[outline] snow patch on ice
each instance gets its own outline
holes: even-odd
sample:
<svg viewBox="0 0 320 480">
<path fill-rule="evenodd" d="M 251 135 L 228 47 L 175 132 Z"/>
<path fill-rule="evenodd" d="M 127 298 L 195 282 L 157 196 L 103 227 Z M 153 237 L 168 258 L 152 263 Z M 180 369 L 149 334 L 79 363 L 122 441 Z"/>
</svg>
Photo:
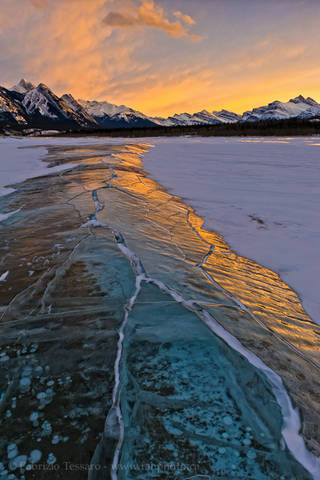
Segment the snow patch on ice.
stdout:
<svg viewBox="0 0 320 480">
<path fill-rule="evenodd" d="M 7 271 L 3 273 L 0 277 L 0 282 L 2 282 L 6 281 L 6 279 L 9 273 L 9 271 Z"/>
<path fill-rule="evenodd" d="M 74 145 L 102 143 L 106 143 L 105 139 L 90 138 L 84 137 L 80 139 L 64 138 L 59 139 L 51 138 L 34 138 L 0 137 L 0 156 L 1 160 L 0 167 L 0 196 L 12 193 L 14 190 L 5 186 L 12 185 L 21 182 L 26 179 L 43 176 L 62 171 L 66 169 L 70 169 L 70 163 L 49 168 L 47 164 L 41 160 L 47 155 L 47 145 Z M 73 166 L 79 164 L 76 160 Z M 35 148 L 23 148 L 25 147 L 37 147 Z M 114 141 L 111 143 L 120 143 Z M 13 214 L 17 212 L 10 212 Z"/>
<path fill-rule="evenodd" d="M 108 225 L 95 219 L 92 219 L 81 225 L 81 228 L 87 228 L 91 227 L 96 228 L 102 227 L 100 228 L 110 228 Z"/>
</svg>

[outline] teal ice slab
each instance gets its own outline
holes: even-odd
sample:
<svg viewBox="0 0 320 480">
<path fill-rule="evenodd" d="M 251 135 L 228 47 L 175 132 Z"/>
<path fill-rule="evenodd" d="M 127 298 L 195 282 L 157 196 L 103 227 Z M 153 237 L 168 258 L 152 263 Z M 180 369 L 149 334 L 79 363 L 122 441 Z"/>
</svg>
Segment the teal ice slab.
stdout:
<svg viewBox="0 0 320 480">
<path fill-rule="evenodd" d="M 212 478 L 240 478 L 260 480 L 281 479 L 305 479 L 310 478 L 294 460 L 287 448 L 282 448 L 281 435 L 281 416 L 279 408 L 263 376 L 244 359 L 209 331 L 197 316 L 164 294 L 156 286 L 144 284 L 127 324 L 121 372 L 122 381 L 121 404 L 125 427 L 123 448 L 118 470 L 118 479 L 184 479 L 196 474 L 208 475 Z"/>
<path fill-rule="evenodd" d="M 72 479 L 87 478 L 87 471 L 64 471 L 64 463 L 90 465 L 92 459 L 109 472 L 115 445 L 103 436 L 105 419 L 112 402 L 112 392 L 114 384 L 114 365 L 117 352 L 118 332 L 123 318 L 125 305 L 135 289 L 135 277 L 128 261 L 123 256 L 116 245 L 111 231 L 106 231 L 103 238 L 87 234 L 86 229 L 79 230 L 76 213 L 72 219 L 73 208 L 62 209 L 50 207 L 50 209 L 29 209 L 20 213 L 15 222 L 8 222 L 2 238 L 15 239 L 20 255 L 26 258 L 20 260 L 12 256 L 12 261 L 21 262 L 21 268 L 12 264 L 10 271 L 22 283 L 24 273 L 29 279 L 28 270 L 34 268 L 36 259 L 29 258 L 36 253 L 42 264 L 47 258 L 55 260 L 27 288 L 22 290 L 5 312 L 0 325 L 1 336 L 0 345 L 1 368 L 0 385 L 0 460 L 8 472 L 0 477 L 4 480 L 14 473 L 20 480 L 20 469 L 14 471 L 7 454 L 7 446 L 16 443 L 19 455 L 25 455 L 28 460 L 33 449 L 41 452 L 41 464 L 45 465 L 51 453 L 60 469 L 59 475 L 54 471 L 25 471 L 25 478 L 49 479 L 64 478 Z M 37 241 L 30 246 L 26 242 L 32 230 L 38 231 Z M 72 237 L 73 241 L 67 242 L 66 238 Z"/>
</svg>

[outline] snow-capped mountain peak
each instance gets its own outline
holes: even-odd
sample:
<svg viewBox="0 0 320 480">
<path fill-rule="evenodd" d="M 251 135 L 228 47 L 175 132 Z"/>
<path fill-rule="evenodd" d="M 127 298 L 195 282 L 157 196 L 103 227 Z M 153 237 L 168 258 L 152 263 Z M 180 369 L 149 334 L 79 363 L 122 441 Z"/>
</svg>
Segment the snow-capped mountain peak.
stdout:
<svg viewBox="0 0 320 480">
<path fill-rule="evenodd" d="M 97 126 L 98 124 L 91 114 L 90 116 L 88 111 L 78 102 L 77 102 L 71 94 L 64 94 L 61 98 L 69 108 L 79 116 L 83 118 L 85 124 L 86 123 L 91 124 Z"/>
<path fill-rule="evenodd" d="M 225 123 L 233 123 L 237 122 L 241 120 L 241 115 L 235 113 L 224 109 L 223 109 L 219 111 L 213 111 L 212 113 L 220 120 Z"/>
<path fill-rule="evenodd" d="M 38 86 L 26 92 L 22 103 L 26 110 L 29 115 L 38 114 L 42 116 L 47 117 L 53 119 L 58 117 L 54 110 L 59 108 L 57 104 L 53 98 L 51 99 L 47 97 L 52 93 L 45 84 L 40 83 Z M 53 105 L 54 109 L 51 109 Z"/>
<path fill-rule="evenodd" d="M 311 118 L 320 114 L 320 105 L 316 101 L 309 97 L 305 98 L 304 96 L 300 95 L 286 102 L 274 101 L 265 106 L 260 107 L 244 113 L 242 117 L 242 121 L 278 120 L 292 118 Z"/>
<path fill-rule="evenodd" d="M 23 77 L 19 82 L 19 83 L 10 88 L 11 91 L 15 91 L 23 94 L 31 90 L 36 87 L 31 83 L 32 82 L 26 81 Z"/>
<path fill-rule="evenodd" d="M 310 97 L 305 98 L 304 96 L 300 95 L 288 101 L 297 104 L 301 103 L 313 106 L 317 106 L 319 105 L 315 100 Z"/>
<path fill-rule="evenodd" d="M 25 111 L 21 104 L 20 100 L 22 95 L 16 92 L 17 91 L 13 92 L 3 87 L 0 87 L 0 124 L 14 124 L 27 125 L 27 120 L 25 117 Z"/>
<path fill-rule="evenodd" d="M 298 104 L 296 103 L 301 103 L 301 102 L 305 103 L 306 101 L 305 97 L 304 96 L 300 94 L 299 96 L 298 94 L 298 96 L 294 98 L 289 100 L 290 102 L 294 103 Z"/>
<path fill-rule="evenodd" d="M 142 113 L 124 105 L 115 105 L 105 101 L 88 101 L 79 99 L 78 102 L 95 120 L 100 126 L 108 128 L 114 127 L 113 128 L 133 126 L 145 127 L 150 126 L 155 126 L 156 124 L 153 119 L 147 116 Z"/>
<path fill-rule="evenodd" d="M 97 101 L 93 100 L 93 101 L 88 100 L 78 99 L 78 103 L 91 115 L 94 117 L 102 117 L 106 115 L 111 116 L 120 113 L 129 109 L 126 105 L 115 105 L 110 103 L 106 101 Z"/>
<path fill-rule="evenodd" d="M 209 112 L 209 111 L 205 109 L 198 112 L 191 114 L 188 113 L 176 114 L 164 121 L 170 120 L 171 125 L 192 125 L 213 124 L 230 123 L 238 121 L 241 119 L 241 116 L 231 112 L 225 110 Z"/>
<path fill-rule="evenodd" d="M 38 86 L 26 92 L 22 100 L 22 104 L 28 115 L 32 117 L 33 123 L 38 124 L 45 123 L 47 126 L 62 125 L 66 128 L 92 127 L 97 125 L 95 121 L 74 99 L 71 95 L 67 95 L 62 98 L 60 98 L 51 91 L 49 87 L 42 83 L 41 82 Z"/>
</svg>

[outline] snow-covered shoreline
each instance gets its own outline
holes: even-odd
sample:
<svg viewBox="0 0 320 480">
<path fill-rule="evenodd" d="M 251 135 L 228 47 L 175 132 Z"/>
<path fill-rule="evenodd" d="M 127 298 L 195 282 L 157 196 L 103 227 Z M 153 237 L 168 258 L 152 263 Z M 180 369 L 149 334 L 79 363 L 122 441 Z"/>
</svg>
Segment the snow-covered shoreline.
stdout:
<svg viewBox="0 0 320 480">
<path fill-rule="evenodd" d="M 318 291 L 320 272 L 320 217 L 318 209 L 320 202 L 320 189 L 318 181 L 320 170 L 320 143 L 317 137 L 303 138 L 201 138 L 182 138 L 152 139 L 156 147 L 147 153 L 143 159 L 146 169 L 150 175 L 173 193 L 185 199 L 205 221 L 206 228 L 221 234 L 234 251 L 263 265 L 278 273 L 284 281 L 298 293 L 307 312 L 315 322 L 320 324 L 320 303 Z"/>
<path fill-rule="evenodd" d="M 60 144 L 69 145 L 83 143 L 107 143 L 108 141 L 103 138 L 98 139 L 94 137 L 68 138 L 42 137 L 0 137 L 0 197 L 9 194 L 14 190 L 7 186 L 20 182 L 26 179 L 46 175 L 69 168 L 69 165 L 64 165 L 48 168 L 48 164 L 44 163 L 43 160 L 47 153 L 46 145 L 53 145 Z M 6 219 L 7 215 L 0 215 L 0 221 Z M 28 147 L 38 147 L 36 148 L 26 148 Z"/>
</svg>

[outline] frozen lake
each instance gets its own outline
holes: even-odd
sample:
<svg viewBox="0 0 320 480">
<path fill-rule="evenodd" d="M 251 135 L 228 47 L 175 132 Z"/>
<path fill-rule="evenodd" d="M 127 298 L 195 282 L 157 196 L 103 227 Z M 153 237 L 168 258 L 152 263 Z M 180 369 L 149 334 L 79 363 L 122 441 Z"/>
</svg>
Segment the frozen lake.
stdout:
<svg viewBox="0 0 320 480">
<path fill-rule="evenodd" d="M 318 345 L 320 329 L 305 313 L 297 296 L 274 272 L 232 251 L 220 234 L 203 227 L 203 219 L 192 209 L 196 194 L 184 201 L 169 192 L 146 173 L 143 161 L 159 163 L 165 156 L 168 181 L 175 177 L 169 169 L 170 160 L 189 158 L 192 147 L 196 158 L 206 158 L 223 140 L 112 140 L 91 138 L 1 139 L 0 254 L 0 332 L 0 401 L 1 415 L 0 477 L 37 469 L 37 478 L 45 480 L 48 471 L 39 467 L 55 465 L 64 479 L 65 471 L 71 480 L 87 479 L 89 469 L 102 471 L 92 478 L 100 480 L 107 474 L 114 480 L 138 479 L 163 478 L 179 480 L 200 476 L 221 476 L 261 480 L 298 478 L 302 480 L 320 479 L 320 432 L 314 428 L 320 423 L 318 395 L 320 356 Z M 255 210 L 247 224 L 266 228 L 267 219 Z M 209 205 L 210 182 L 205 182 L 207 166 L 202 171 L 204 195 Z M 65 462 L 87 466 L 80 472 L 66 468 Z M 180 167 L 186 179 L 185 167 Z"/>
</svg>

